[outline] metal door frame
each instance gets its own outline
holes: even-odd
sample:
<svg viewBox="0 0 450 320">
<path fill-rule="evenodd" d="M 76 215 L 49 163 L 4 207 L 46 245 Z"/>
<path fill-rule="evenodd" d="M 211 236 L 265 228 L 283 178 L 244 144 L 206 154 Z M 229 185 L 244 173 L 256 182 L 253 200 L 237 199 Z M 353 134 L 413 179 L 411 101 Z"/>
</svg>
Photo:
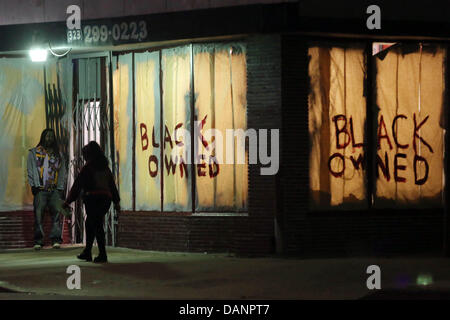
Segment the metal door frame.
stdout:
<svg viewBox="0 0 450 320">
<path fill-rule="evenodd" d="M 118 181 L 115 157 L 114 130 L 114 117 L 112 77 L 112 52 L 97 52 L 84 54 L 68 55 L 74 69 L 74 82 L 72 88 L 73 100 L 71 108 L 72 116 L 72 124 L 70 138 L 70 143 L 73 150 L 74 159 L 71 159 L 69 166 L 73 166 L 73 180 L 81 169 L 83 164 L 81 149 L 89 141 L 84 141 L 84 134 L 85 130 L 89 130 L 92 123 L 95 130 L 98 123 L 100 132 L 100 140 L 105 141 L 102 146 L 105 150 L 105 154 L 110 161 L 111 165 L 111 169 L 116 181 Z M 87 59 L 87 63 L 91 59 L 99 59 L 100 62 L 103 57 L 104 61 L 103 70 L 101 64 L 100 69 L 100 93 L 98 98 L 96 89 L 93 99 L 79 99 L 80 92 L 78 87 L 79 77 L 79 63 L 77 71 L 74 64 L 82 59 Z M 77 200 L 73 211 L 72 238 L 72 243 L 80 243 L 79 238 L 85 239 L 84 221 L 85 217 L 84 209 L 81 200 Z M 106 243 L 107 245 L 116 246 L 117 215 L 112 205 L 105 217 L 104 223 Z M 100 102 L 99 118 L 96 118 L 96 113 L 91 120 L 91 111 L 86 119 L 85 105 L 93 103 Z M 81 230 L 81 235 L 77 234 L 77 230 Z M 104 88 L 102 88 L 102 81 L 104 81 Z M 104 94 L 105 100 L 101 101 Z M 87 121 L 89 126 L 85 127 Z"/>
</svg>

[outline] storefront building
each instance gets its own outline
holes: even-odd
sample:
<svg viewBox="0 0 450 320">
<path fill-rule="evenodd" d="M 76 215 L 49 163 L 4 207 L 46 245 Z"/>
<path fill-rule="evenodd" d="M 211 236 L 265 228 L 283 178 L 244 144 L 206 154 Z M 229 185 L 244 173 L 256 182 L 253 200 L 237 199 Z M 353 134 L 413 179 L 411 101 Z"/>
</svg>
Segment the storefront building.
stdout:
<svg viewBox="0 0 450 320">
<path fill-rule="evenodd" d="M 99 141 L 110 159 L 120 192 L 122 211 L 118 214 L 111 211 L 106 220 L 109 245 L 150 250 L 252 254 L 282 253 L 309 256 L 331 256 L 380 255 L 422 251 L 442 253 L 446 246 L 446 221 L 447 80 L 447 37 L 429 21 L 424 22 L 425 29 L 410 27 L 416 20 L 405 17 L 405 26 L 393 18 L 396 6 L 386 7 L 387 23 L 379 30 L 365 29 L 367 16 L 364 5 L 358 4 L 353 12 L 341 12 L 327 2 L 320 11 L 312 1 L 258 1 L 232 6 L 180 2 L 177 8 L 166 4 L 158 8 L 136 4 L 106 14 L 91 4 L 80 3 L 82 21 L 80 29 L 55 17 L 55 22 L 35 16 L 27 21 L 14 21 L 3 27 L 1 100 L 3 137 L 2 141 L 4 185 L 0 190 L 0 248 L 28 247 L 32 240 L 32 196 L 26 181 L 24 162 L 28 149 L 36 144 L 40 132 L 46 127 L 54 128 L 70 162 L 68 187 L 82 165 L 80 148 L 90 140 Z M 65 243 L 82 243 L 84 238 L 82 205 L 77 203 L 70 222 L 65 221 Z M 46 63 L 31 63 L 23 54 L 26 47 L 47 44 L 54 54 Z M 62 8 L 64 19 L 72 17 L 65 11 L 68 4 Z M 436 18 L 432 9 L 424 19 Z"/>
</svg>

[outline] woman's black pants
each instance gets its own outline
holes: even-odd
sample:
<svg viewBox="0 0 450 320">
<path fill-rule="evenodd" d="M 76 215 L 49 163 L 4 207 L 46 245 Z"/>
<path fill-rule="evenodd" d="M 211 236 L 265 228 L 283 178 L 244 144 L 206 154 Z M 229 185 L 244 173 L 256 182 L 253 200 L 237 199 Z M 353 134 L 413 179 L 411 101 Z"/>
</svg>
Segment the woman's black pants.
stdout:
<svg viewBox="0 0 450 320">
<path fill-rule="evenodd" d="M 94 240 L 96 238 L 99 250 L 99 255 L 106 255 L 105 242 L 105 235 L 103 225 L 104 217 L 106 213 L 109 209 L 111 204 L 111 199 L 106 196 L 93 195 L 85 197 L 84 201 L 86 212 L 87 217 L 85 222 L 86 234 L 86 245 L 85 252 L 91 252 Z"/>
</svg>

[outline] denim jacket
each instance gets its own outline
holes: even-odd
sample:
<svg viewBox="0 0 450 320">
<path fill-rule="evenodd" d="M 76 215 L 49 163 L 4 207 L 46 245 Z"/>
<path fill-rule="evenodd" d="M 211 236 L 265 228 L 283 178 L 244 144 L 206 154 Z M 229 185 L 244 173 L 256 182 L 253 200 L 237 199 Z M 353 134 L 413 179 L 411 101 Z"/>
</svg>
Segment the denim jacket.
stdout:
<svg viewBox="0 0 450 320">
<path fill-rule="evenodd" d="M 36 147 L 29 150 L 27 162 L 27 170 L 28 180 L 31 187 L 41 187 L 40 181 L 39 174 L 36 162 Z M 61 167 L 58 173 L 57 190 L 65 190 L 65 185 L 67 178 L 67 173 L 66 162 L 64 157 L 60 152 L 61 162 Z"/>
</svg>

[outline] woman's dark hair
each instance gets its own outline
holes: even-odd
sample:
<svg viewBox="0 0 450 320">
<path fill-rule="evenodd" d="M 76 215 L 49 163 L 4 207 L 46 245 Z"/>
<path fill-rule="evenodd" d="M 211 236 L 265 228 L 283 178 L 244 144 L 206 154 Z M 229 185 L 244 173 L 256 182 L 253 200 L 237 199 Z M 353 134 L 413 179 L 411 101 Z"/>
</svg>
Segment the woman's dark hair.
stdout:
<svg viewBox="0 0 450 320">
<path fill-rule="evenodd" d="M 82 149 L 82 153 L 85 160 L 91 164 L 97 169 L 106 169 L 108 166 L 108 160 L 104 154 L 100 146 L 97 142 L 93 141 L 92 141 L 85 145 Z"/>
<path fill-rule="evenodd" d="M 35 147 L 43 146 L 45 141 L 45 137 L 46 137 L 48 133 L 53 133 L 54 139 L 54 141 L 52 145 L 51 146 L 52 151 L 58 155 L 59 155 L 59 147 L 54 130 L 48 128 L 44 130 L 43 131 L 41 134 L 40 140 L 37 146 Z"/>
</svg>

